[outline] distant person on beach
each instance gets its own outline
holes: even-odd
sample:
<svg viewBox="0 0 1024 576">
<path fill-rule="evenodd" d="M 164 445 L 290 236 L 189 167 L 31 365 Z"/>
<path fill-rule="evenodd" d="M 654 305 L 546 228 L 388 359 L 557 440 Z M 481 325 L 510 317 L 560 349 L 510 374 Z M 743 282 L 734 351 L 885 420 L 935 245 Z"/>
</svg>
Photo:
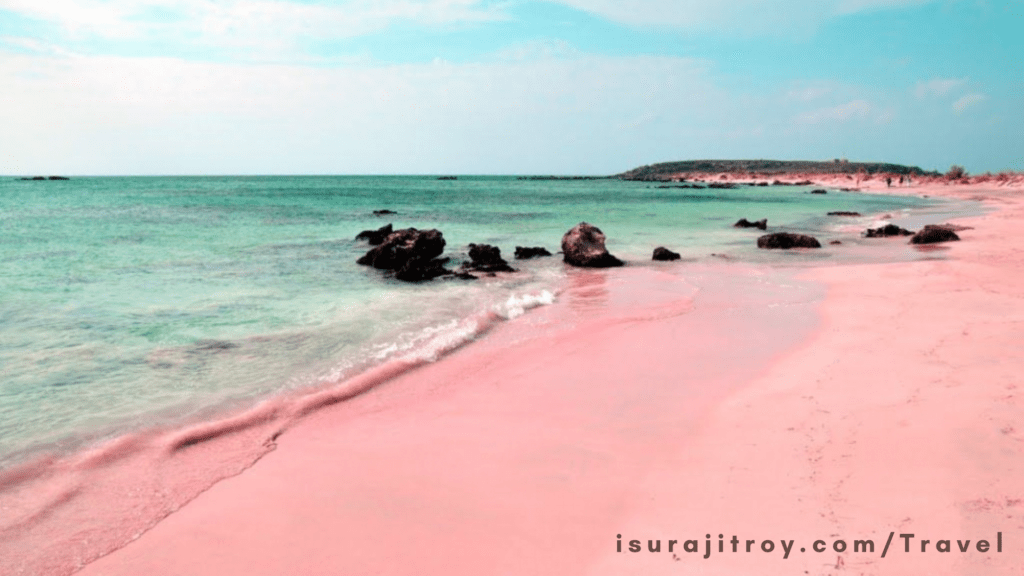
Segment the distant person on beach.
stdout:
<svg viewBox="0 0 1024 576">
<path fill-rule="evenodd" d="M 892 178 L 890 177 L 886 177 L 886 181 L 887 187 L 891 187 Z"/>
</svg>

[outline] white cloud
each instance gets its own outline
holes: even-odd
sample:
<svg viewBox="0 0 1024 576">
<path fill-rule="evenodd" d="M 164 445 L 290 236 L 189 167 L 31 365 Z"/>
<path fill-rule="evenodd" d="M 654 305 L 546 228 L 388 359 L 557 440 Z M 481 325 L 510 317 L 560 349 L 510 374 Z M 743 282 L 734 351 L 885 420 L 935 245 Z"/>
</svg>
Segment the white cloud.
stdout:
<svg viewBox="0 0 1024 576">
<path fill-rule="evenodd" d="M 855 100 L 836 106 L 817 109 L 801 114 L 797 118 L 797 122 L 803 124 L 816 124 L 826 122 L 845 122 L 854 119 L 862 119 L 867 117 L 871 111 L 871 106 L 866 100 Z"/>
<path fill-rule="evenodd" d="M 963 86 L 967 83 L 967 79 L 952 79 L 936 78 L 925 82 L 923 81 L 917 83 L 914 90 L 914 94 L 919 98 L 934 97 L 944 96 L 955 89 Z"/>
<path fill-rule="evenodd" d="M 834 87 L 822 84 L 812 84 L 810 85 L 801 85 L 791 88 L 786 95 L 787 99 L 800 102 L 808 102 L 817 100 L 833 92 Z"/>
<path fill-rule="evenodd" d="M 703 62 L 671 57 L 581 57 L 467 64 L 437 63 L 327 69 L 301 66 L 197 63 L 176 59 L 96 57 L 60 58 L 6 54 L 0 61 L 0 84 L 5 85 L 5 106 L 0 109 L 0 173 L 376 173 L 562 171 L 570 169 L 608 173 L 644 163 L 663 147 L 678 148 L 681 133 L 718 126 L 731 99 L 708 78 Z M 638 114 L 650 114 L 657 122 L 637 124 Z"/>
<path fill-rule="evenodd" d="M 507 18 L 499 7 L 485 5 L 481 0 L 352 0 L 339 4 L 313 4 L 274 0 L 0 0 L 0 9 L 56 24 L 74 39 L 140 40 L 172 42 L 202 47 L 244 48 L 249 51 L 256 50 L 263 55 L 277 53 L 309 40 L 355 37 L 379 31 L 396 21 L 411 21 L 427 25 L 491 21 Z"/>
<path fill-rule="evenodd" d="M 779 33 L 814 29 L 820 23 L 831 18 L 867 10 L 891 9 L 931 2 L 937 0 L 548 0 L 591 13 L 616 22 L 634 26 L 650 26 L 697 29 L 710 26 L 715 28 L 760 33 Z"/>
<path fill-rule="evenodd" d="M 962 113 L 967 109 L 986 100 L 988 98 L 984 94 L 976 93 L 970 93 L 960 98 L 953 103 L 952 108 L 956 113 Z"/>
</svg>

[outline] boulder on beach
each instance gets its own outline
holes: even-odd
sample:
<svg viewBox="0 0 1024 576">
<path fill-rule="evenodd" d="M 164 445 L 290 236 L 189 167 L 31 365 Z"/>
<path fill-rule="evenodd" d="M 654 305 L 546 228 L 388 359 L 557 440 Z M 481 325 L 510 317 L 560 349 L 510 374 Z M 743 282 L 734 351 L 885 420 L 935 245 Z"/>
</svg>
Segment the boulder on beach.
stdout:
<svg viewBox="0 0 1024 576">
<path fill-rule="evenodd" d="M 681 258 L 680 254 L 674 252 L 664 247 L 658 247 L 653 250 L 652 260 L 659 261 L 670 261 L 677 260 Z"/>
<path fill-rule="evenodd" d="M 734 227 L 741 228 L 757 228 L 761 230 L 766 230 L 767 226 L 767 219 L 763 219 L 756 221 L 752 222 L 747 220 L 746 218 L 742 218 L 733 225 Z"/>
<path fill-rule="evenodd" d="M 937 243 L 951 241 L 957 241 L 961 240 L 951 227 L 940 225 L 926 225 L 923 229 L 916 233 L 910 240 L 910 244 L 924 244 Z"/>
<path fill-rule="evenodd" d="M 374 246 L 382 244 L 387 237 L 394 231 L 391 223 L 390 223 L 376 230 L 365 230 L 356 235 L 355 240 L 367 240 L 369 244 Z"/>
<path fill-rule="evenodd" d="M 759 237 L 757 241 L 758 248 L 767 249 L 815 248 L 820 248 L 821 246 L 817 239 L 811 236 L 797 234 L 785 232 L 777 232 Z"/>
<path fill-rule="evenodd" d="M 527 247 L 515 246 L 514 258 L 519 259 L 528 259 L 538 257 L 542 257 L 553 256 L 545 247 Z"/>
<path fill-rule="evenodd" d="M 833 240 L 828 243 L 831 245 L 841 245 L 842 243 L 841 241 L 837 240 Z"/>
<path fill-rule="evenodd" d="M 516 270 L 509 266 L 507 262 L 502 258 L 498 247 L 485 244 L 469 244 L 469 251 L 470 261 L 463 264 L 461 268 L 464 272 L 470 270 L 484 272 L 515 272 Z"/>
<path fill-rule="evenodd" d="M 568 231 L 563 237 L 561 245 L 565 263 L 580 267 L 609 267 L 624 266 L 623 262 L 609 253 L 605 247 L 605 235 L 596 227 L 585 222 L 582 222 Z"/>
<path fill-rule="evenodd" d="M 828 216 L 834 216 L 858 217 L 862 215 L 858 212 L 852 211 L 834 211 L 827 214 Z"/>
<path fill-rule="evenodd" d="M 369 250 L 364 256 L 357 260 L 358 264 L 370 266 L 378 269 L 396 271 L 395 278 L 406 281 L 420 281 L 452 273 L 443 267 L 448 259 L 435 259 L 443 252 L 445 244 L 442 233 L 435 229 L 421 231 L 414 228 L 409 228 L 395 231 L 388 235 L 381 244 Z"/>
<path fill-rule="evenodd" d="M 874 229 L 869 229 L 865 231 L 865 237 L 869 238 L 873 238 L 897 236 L 906 236 L 913 235 L 914 232 L 900 227 L 893 224 L 888 224 L 884 226 Z"/>
</svg>

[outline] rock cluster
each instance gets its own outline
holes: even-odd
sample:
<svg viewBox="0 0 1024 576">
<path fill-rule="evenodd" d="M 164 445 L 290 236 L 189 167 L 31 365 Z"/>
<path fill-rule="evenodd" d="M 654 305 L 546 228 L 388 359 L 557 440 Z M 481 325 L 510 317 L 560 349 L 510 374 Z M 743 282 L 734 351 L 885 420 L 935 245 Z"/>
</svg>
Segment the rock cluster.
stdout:
<svg viewBox="0 0 1024 576">
<path fill-rule="evenodd" d="M 368 251 L 364 256 L 357 260 L 358 264 L 370 266 L 377 269 L 393 271 L 396 279 L 413 282 L 421 281 L 452 274 L 451 270 L 445 269 L 448 258 L 438 258 L 443 252 L 445 244 L 442 233 L 435 229 L 421 231 L 414 228 L 393 231 L 377 246 Z"/>
</svg>

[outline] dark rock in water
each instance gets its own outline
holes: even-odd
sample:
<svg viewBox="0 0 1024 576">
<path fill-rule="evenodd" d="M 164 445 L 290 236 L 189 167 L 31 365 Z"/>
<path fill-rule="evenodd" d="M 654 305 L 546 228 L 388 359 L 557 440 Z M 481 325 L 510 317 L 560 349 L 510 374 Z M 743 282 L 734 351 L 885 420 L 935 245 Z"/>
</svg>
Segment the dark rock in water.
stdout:
<svg viewBox="0 0 1024 576">
<path fill-rule="evenodd" d="M 564 234 L 561 245 L 565 263 L 580 267 L 609 267 L 624 266 L 623 262 L 609 253 L 605 247 L 605 235 L 596 227 L 585 222 L 582 222 Z"/>
<path fill-rule="evenodd" d="M 454 274 L 451 270 L 446 269 L 444 266 L 449 260 L 448 258 L 432 259 L 413 257 L 408 260 L 402 267 L 397 270 L 394 277 L 399 280 L 410 282 L 417 282 L 429 280 L 440 276 L 444 276 Z"/>
<path fill-rule="evenodd" d="M 865 237 L 870 238 L 913 235 L 915 233 L 892 224 L 888 224 L 885 226 L 874 229 L 869 229 L 865 231 Z"/>
<path fill-rule="evenodd" d="M 540 257 L 553 256 L 545 247 L 526 247 L 516 246 L 514 256 L 517 259 L 528 259 L 536 257 Z"/>
<path fill-rule="evenodd" d="M 501 256 L 499 247 L 483 244 L 469 244 L 469 254 L 471 261 L 463 265 L 462 269 L 485 272 L 515 272 Z"/>
<path fill-rule="evenodd" d="M 451 278 L 455 278 L 465 280 L 478 280 L 478 277 L 474 275 L 467 272 L 461 271 L 455 271 L 451 276 Z"/>
<path fill-rule="evenodd" d="M 738 185 L 733 183 L 722 183 L 712 182 L 707 185 L 707 188 L 712 189 L 733 189 L 738 188 Z"/>
<path fill-rule="evenodd" d="M 910 240 L 910 244 L 926 244 L 960 240 L 959 236 L 949 227 L 941 225 L 926 225 L 923 229 L 916 233 Z"/>
<path fill-rule="evenodd" d="M 842 243 L 842 242 L 838 240 L 834 240 L 830 242 L 830 245 L 841 245 Z"/>
<path fill-rule="evenodd" d="M 809 192 L 812 194 L 827 194 L 827 191 L 823 189 L 816 189 Z M 810 185 L 810 182 L 805 183 Z M 802 183 L 797 183 L 798 186 Z"/>
<path fill-rule="evenodd" d="M 799 181 L 792 184 L 795 186 L 801 186 L 812 185 L 813 183 L 812 181 L 806 180 L 802 180 L 804 181 Z M 817 193 L 819 192 L 815 192 L 813 193 Z M 825 192 L 820 192 L 823 193 Z"/>
<path fill-rule="evenodd" d="M 681 255 L 663 247 L 658 247 L 653 250 L 652 260 L 659 261 L 671 261 L 681 259 Z"/>
<path fill-rule="evenodd" d="M 827 212 L 829 216 L 841 216 L 858 217 L 862 215 L 858 212 L 848 211 L 835 211 L 831 212 Z"/>
<path fill-rule="evenodd" d="M 381 245 L 389 235 L 394 231 L 391 223 L 390 223 L 376 230 L 366 230 L 359 233 L 354 239 L 359 240 L 366 239 L 370 245 Z"/>
<path fill-rule="evenodd" d="M 380 210 L 375 210 L 374 209 L 373 214 L 378 216 L 385 215 L 390 215 L 397 214 L 397 213 L 391 210 L 387 209 L 382 209 Z"/>
<path fill-rule="evenodd" d="M 50 176 L 49 175 L 48 180 L 55 181 L 66 181 L 70 179 L 68 177 L 58 176 Z"/>
<path fill-rule="evenodd" d="M 780 186 L 789 185 L 779 180 L 775 180 L 770 184 L 773 186 Z"/>
<path fill-rule="evenodd" d="M 767 226 L 767 219 L 762 219 L 755 222 L 748 221 L 746 218 L 742 218 L 733 225 L 734 227 L 743 228 L 757 228 L 761 230 L 766 230 Z"/>
<path fill-rule="evenodd" d="M 811 236 L 796 234 L 785 232 L 778 232 L 759 237 L 757 241 L 757 247 L 765 249 L 780 249 L 803 248 L 820 248 L 821 246 L 817 239 Z"/>
<path fill-rule="evenodd" d="M 20 178 L 20 180 L 27 181 L 42 181 L 46 180 L 46 178 L 41 176 L 36 176 L 34 177 L 26 177 Z"/>
<path fill-rule="evenodd" d="M 446 180 L 450 181 L 453 180 L 457 180 L 457 176 L 441 176 L 436 179 L 438 180 Z"/>
<path fill-rule="evenodd" d="M 400 280 L 409 281 L 421 281 L 453 273 L 443 267 L 447 259 L 434 260 L 443 252 L 445 244 L 442 233 L 436 229 L 421 231 L 414 228 L 410 228 L 391 232 L 380 245 L 369 250 L 357 263 L 379 269 L 396 271 L 395 277 Z"/>
</svg>

